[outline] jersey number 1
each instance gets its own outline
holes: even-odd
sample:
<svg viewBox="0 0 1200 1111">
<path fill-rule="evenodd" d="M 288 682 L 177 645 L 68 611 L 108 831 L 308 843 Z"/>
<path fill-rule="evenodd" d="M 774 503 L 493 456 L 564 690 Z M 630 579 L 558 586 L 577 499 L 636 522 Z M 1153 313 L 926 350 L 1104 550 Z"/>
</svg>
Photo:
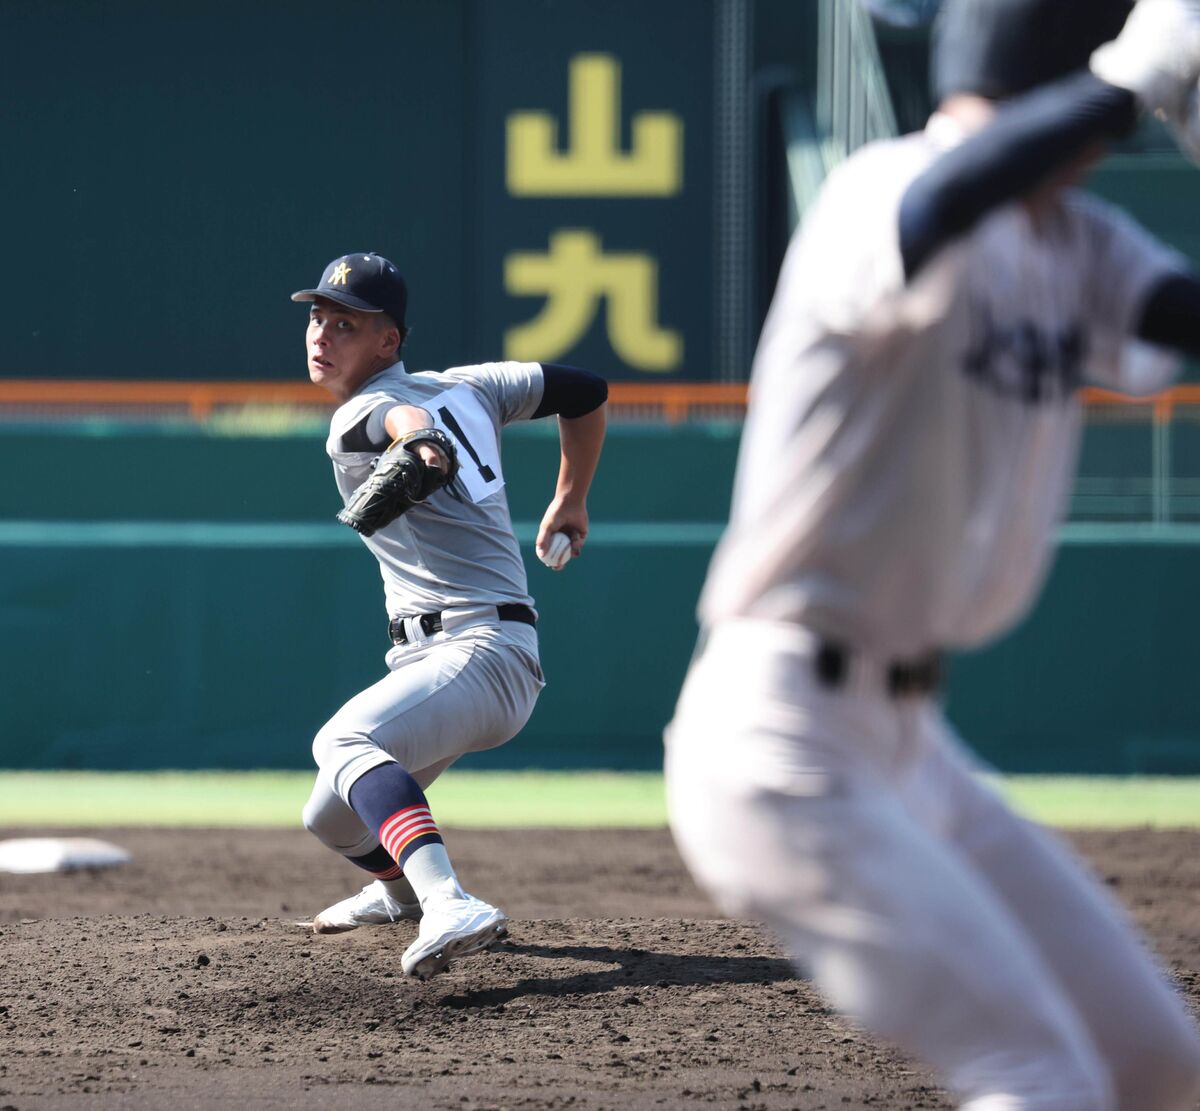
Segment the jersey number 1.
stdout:
<svg viewBox="0 0 1200 1111">
<path fill-rule="evenodd" d="M 473 461 L 484 481 L 489 483 L 495 480 L 495 473 L 490 466 L 482 462 L 475 448 L 450 410 L 443 406 L 438 408 L 438 413 L 446 427 L 450 430 L 458 441 L 463 445 Z"/>
</svg>

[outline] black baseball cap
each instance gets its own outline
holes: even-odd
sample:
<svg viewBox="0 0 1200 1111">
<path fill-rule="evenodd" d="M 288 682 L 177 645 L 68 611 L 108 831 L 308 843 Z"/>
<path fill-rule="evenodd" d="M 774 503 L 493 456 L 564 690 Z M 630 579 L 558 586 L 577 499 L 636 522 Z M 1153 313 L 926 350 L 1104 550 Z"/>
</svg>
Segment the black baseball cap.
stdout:
<svg viewBox="0 0 1200 1111">
<path fill-rule="evenodd" d="M 398 327 L 404 329 L 407 298 L 407 284 L 394 265 L 387 259 L 373 252 L 347 254 L 334 260 L 327 265 L 316 288 L 298 291 L 290 296 L 292 300 L 298 302 L 312 301 L 320 297 L 360 311 L 386 313 Z"/>
</svg>

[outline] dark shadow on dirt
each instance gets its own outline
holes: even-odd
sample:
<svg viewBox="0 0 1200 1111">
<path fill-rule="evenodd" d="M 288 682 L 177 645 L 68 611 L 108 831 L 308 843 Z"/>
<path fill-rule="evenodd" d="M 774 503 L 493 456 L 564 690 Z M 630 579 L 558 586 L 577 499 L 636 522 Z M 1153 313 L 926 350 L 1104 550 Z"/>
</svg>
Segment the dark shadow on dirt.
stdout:
<svg viewBox="0 0 1200 1111">
<path fill-rule="evenodd" d="M 556 946 L 532 944 L 506 943 L 498 951 L 555 961 L 580 962 L 618 966 L 610 969 L 585 972 L 563 977 L 527 978 L 509 986 L 470 991 L 441 998 L 440 1005 L 452 1008 L 489 1007 L 503 1005 L 528 996 L 562 996 L 580 994 L 599 994 L 622 988 L 677 987 L 738 984 L 764 984 L 798 979 L 795 969 L 785 959 L 672 954 L 601 946 L 573 945 Z"/>
</svg>

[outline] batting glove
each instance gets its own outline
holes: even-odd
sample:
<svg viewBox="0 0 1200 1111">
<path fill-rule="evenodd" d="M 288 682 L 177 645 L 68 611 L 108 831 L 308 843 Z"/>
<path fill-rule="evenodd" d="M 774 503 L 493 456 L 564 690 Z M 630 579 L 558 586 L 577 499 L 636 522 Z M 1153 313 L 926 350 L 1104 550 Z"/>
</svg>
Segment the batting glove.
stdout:
<svg viewBox="0 0 1200 1111">
<path fill-rule="evenodd" d="M 1091 56 L 1090 69 L 1100 79 L 1133 92 L 1143 108 L 1178 126 L 1186 120 L 1189 102 L 1194 96 L 1200 72 L 1200 0 L 1138 0 L 1118 37 L 1097 49 Z"/>
</svg>

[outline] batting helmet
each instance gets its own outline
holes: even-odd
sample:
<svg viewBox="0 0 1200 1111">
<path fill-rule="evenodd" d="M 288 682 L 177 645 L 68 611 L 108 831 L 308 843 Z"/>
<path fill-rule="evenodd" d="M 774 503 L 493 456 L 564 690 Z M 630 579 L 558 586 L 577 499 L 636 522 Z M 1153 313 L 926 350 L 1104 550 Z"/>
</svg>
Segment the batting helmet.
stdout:
<svg viewBox="0 0 1200 1111">
<path fill-rule="evenodd" d="M 934 28 L 933 67 L 934 93 L 939 100 L 956 93 L 967 93 L 997 99 L 1013 96 L 1085 67 L 1093 50 L 1118 35 L 1133 5 L 1133 0 L 946 0 Z"/>
</svg>

